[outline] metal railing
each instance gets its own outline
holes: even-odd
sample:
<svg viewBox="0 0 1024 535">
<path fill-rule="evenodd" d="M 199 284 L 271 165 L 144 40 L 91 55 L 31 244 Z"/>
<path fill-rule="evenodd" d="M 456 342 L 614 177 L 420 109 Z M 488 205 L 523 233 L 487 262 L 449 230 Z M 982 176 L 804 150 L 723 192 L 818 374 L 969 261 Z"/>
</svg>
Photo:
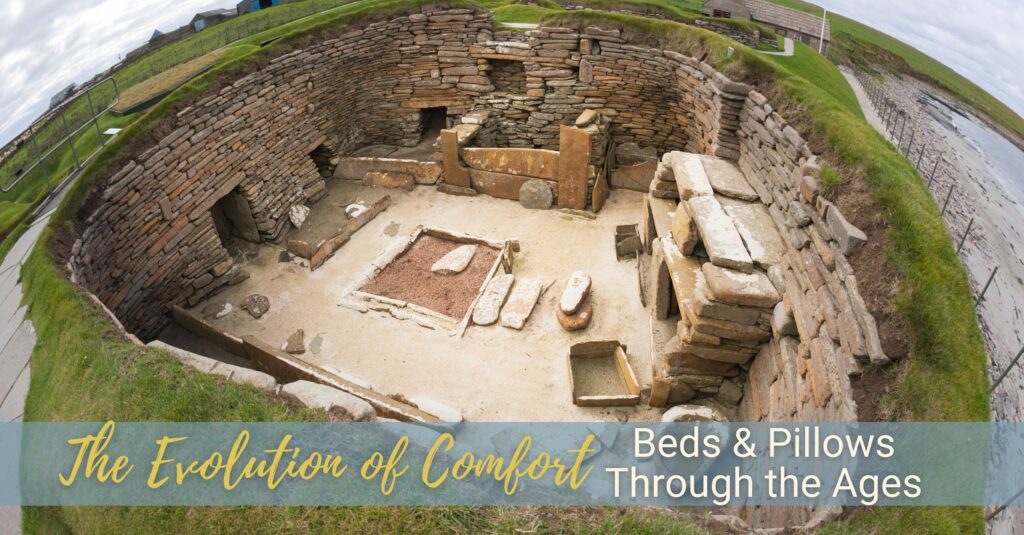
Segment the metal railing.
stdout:
<svg viewBox="0 0 1024 535">
<path fill-rule="evenodd" d="M 12 190 L 35 169 L 54 153 L 67 145 L 75 161 L 75 168 L 67 175 L 70 176 L 80 171 L 84 165 L 108 144 L 104 137 L 99 125 L 99 118 L 110 111 L 119 102 L 120 94 L 117 82 L 112 76 L 98 82 L 81 94 L 61 104 L 57 110 L 63 125 L 64 132 L 61 139 L 40 156 L 25 170 L 15 175 L 13 181 L 7 180 L 0 184 L 0 191 L 7 193 Z M 74 144 L 74 137 L 91 126 L 95 126 L 100 143 L 99 147 L 91 154 L 85 158 L 81 158 Z M 72 131 L 67 120 L 66 114 L 69 106 L 85 98 L 89 111 L 89 118 L 83 122 L 81 126 Z M 115 96 L 111 103 L 106 108 L 99 110 L 95 108 L 91 94 L 95 90 L 108 82 L 112 84 Z M 29 137 L 35 151 L 39 152 L 35 135 Z M 50 177 L 47 173 L 43 173 L 47 184 L 47 190 L 51 189 Z"/>
</svg>

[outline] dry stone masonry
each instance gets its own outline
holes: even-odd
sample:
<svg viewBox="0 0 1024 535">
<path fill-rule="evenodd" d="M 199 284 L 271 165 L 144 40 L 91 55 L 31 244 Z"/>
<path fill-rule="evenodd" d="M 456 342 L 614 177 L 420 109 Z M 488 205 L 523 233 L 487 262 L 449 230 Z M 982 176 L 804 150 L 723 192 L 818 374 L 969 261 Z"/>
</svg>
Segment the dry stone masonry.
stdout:
<svg viewBox="0 0 1024 535">
<path fill-rule="evenodd" d="M 711 399 L 733 417 L 752 420 L 837 420 L 857 417 L 848 378 L 862 363 L 887 361 L 847 258 L 868 239 L 818 192 L 816 159 L 801 136 L 758 92 L 717 72 L 711 65 L 679 53 L 630 44 L 619 30 L 599 28 L 541 28 L 523 33 L 495 31 L 491 14 L 483 9 L 429 6 L 340 33 L 273 58 L 259 69 L 191 103 L 171 120 L 170 133 L 107 177 L 69 261 L 77 281 L 98 296 L 134 333 L 151 338 L 166 324 L 170 306 L 192 306 L 209 298 L 241 275 L 222 243 L 223 220 L 234 234 L 253 241 L 279 240 L 325 192 L 325 179 L 350 179 L 403 188 L 437 186 L 459 194 L 482 194 L 517 200 L 532 208 L 565 207 L 598 211 L 612 187 L 645 192 L 641 231 L 653 319 L 654 371 L 650 402 L 664 406 Z M 493 280 L 473 317 L 476 323 L 520 326 L 533 310 L 541 280 Z M 420 143 L 431 116 L 441 113 L 445 123 L 433 156 L 421 162 L 374 156 L 348 157 L 361 148 L 381 144 L 412 147 Z"/>
</svg>

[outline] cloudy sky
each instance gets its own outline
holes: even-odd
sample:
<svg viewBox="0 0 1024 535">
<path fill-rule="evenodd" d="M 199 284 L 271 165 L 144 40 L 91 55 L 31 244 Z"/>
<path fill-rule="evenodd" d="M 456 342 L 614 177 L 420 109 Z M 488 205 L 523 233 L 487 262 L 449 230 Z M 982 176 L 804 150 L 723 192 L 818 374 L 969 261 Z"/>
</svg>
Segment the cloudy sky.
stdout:
<svg viewBox="0 0 1024 535">
<path fill-rule="evenodd" d="M 47 108 L 49 97 L 72 82 L 81 83 L 118 61 L 120 56 L 147 40 L 155 28 L 168 31 L 187 23 L 196 12 L 218 7 L 230 7 L 234 0 L 176 0 L 172 2 L 147 0 L 5 0 L 0 3 L 0 144 L 6 143 L 24 129 Z M 1024 71 L 1018 50 L 1024 45 L 1024 3 L 1020 0 L 900 0 L 818 0 L 818 4 L 867 24 L 911 44 L 955 69 L 1024 115 Z"/>
</svg>

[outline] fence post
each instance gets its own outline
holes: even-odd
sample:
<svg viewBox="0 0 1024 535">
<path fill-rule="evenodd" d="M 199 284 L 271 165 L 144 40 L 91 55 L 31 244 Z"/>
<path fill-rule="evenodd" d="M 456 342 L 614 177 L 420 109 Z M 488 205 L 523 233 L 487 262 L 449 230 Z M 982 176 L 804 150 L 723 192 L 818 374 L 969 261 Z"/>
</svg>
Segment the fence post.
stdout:
<svg viewBox="0 0 1024 535">
<path fill-rule="evenodd" d="M 74 146 L 74 144 L 70 130 L 66 119 L 65 112 L 66 108 L 61 110 L 61 115 L 63 123 L 65 128 L 66 136 L 65 141 L 69 146 L 75 159 L 77 168 L 81 168 L 81 162 L 78 156 L 77 151 Z"/>
<path fill-rule="evenodd" d="M 956 186 L 954 182 L 951 186 L 943 205 L 942 209 L 940 213 L 940 217 L 943 217 L 950 201 L 954 190 Z"/>
<path fill-rule="evenodd" d="M 972 228 L 975 219 L 972 217 L 965 232 L 964 233 L 957 247 L 956 251 L 958 255 L 959 255 Z"/>
<path fill-rule="evenodd" d="M 983 299 L 993 281 L 996 274 L 998 270 L 998 266 L 995 266 L 987 282 L 983 288 L 980 294 L 976 298 L 975 303 L 976 307 Z"/>
<path fill-rule="evenodd" d="M 937 158 L 929 179 L 927 187 L 930 191 L 930 187 L 934 178 L 940 162 L 942 158 L 941 157 L 941 153 Z"/>
<path fill-rule="evenodd" d="M 912 130 L 907 148 L 905 154 L 909 157 L 911 153 L 915 139 L 916 135 L 917 125 Z"/>
<path fill-rule="evenodd" d="M 915 167 L 920 171 L 922 161 L 927 147 L 923 146 L 922 147 Z"/>
<path fill-rule="evenodd" d="M 1004 370 L 999 377 L 990 388 L 990 394 L 998 387 L 1008 374 L 1015 366 L 1024 354 L 1024 348 L 1023 346 L 1008 366 Z"/>
<path fill-rule="evenodd" d="M 904 114 L 903 118 L 902 125 L 900 129 L 899 140 L 897 146 L 898 152 L 902 152 L 901 148 L 908 116 Z"/>
</svg>

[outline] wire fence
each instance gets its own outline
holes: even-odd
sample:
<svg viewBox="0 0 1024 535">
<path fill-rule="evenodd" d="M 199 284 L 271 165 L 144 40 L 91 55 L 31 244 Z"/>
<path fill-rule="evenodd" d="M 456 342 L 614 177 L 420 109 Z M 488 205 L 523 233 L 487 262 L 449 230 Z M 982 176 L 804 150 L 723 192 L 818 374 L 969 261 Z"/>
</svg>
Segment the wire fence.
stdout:
<svg viewBox="0 0 1024 535">
<path fill-rule="evenodd" d="M 943 156 L 943 150 L 919 141 L 915 151 L 915 141 L 922 138 L 918 134 L 924 127 L 920 119 L 915 120 L 911 114 L 900 108 L 899 104 L 888 96 L 882 85 L 875 77 L 858 68 L 855 75 L 867 94 L 871 103 L 881 120 L 888 138 L 899 151 L 913 163 L 926 183 L 926 187 L 937 203 L 941 203 L 940 215 L 949 230 L 956 246 L 956 251 L 959 256 L 975 229 L 976 214 L 962 213 L 958 217 L 947 215 L 950 202 L 957 193 L 957 184 L 952 180 L 948 189 L 932 188 L 936 178 L 944 166 L 950 165 Z M 995 264 L 981 288 L 975 295 L 975 304 L 980 317 L 986 313 L 982 306 L 990 287 L 996 282 L 999 266 Z M 1024 346 L 991 384 L 990 394 L 995 391 L 1024 356 Z M 966 223 L 962 232 L 958 231 L 965 219 Z"/>
</svg>

